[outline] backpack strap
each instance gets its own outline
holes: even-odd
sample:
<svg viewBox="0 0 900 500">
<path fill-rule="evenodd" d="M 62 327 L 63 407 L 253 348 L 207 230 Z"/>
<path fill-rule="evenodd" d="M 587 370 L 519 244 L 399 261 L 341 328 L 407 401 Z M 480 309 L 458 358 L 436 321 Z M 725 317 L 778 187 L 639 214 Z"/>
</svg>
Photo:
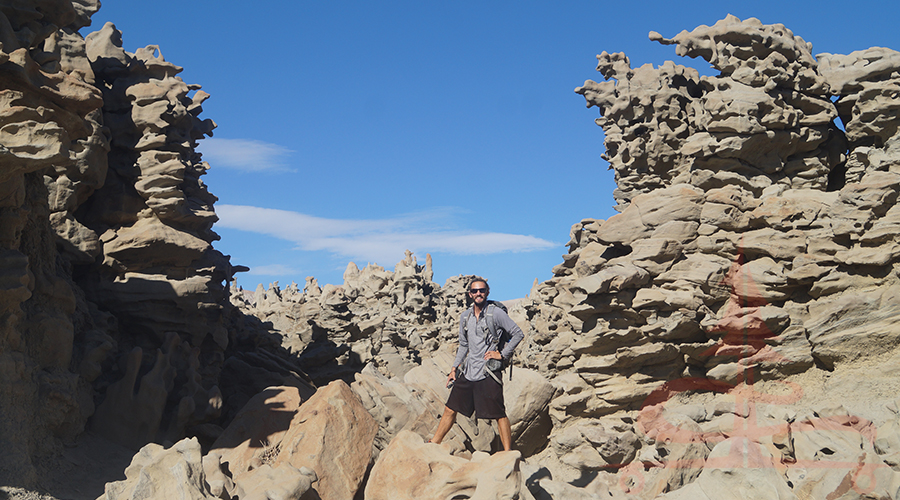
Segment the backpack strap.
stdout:
<svg viewBox="0 0 900 500">
<path fill-rule="evenodd" d="M 493 313 L 496 306 L 493 301 L 489 301 L 485 308 L 484 313 L 490 336 L 487 340 L 489 347 L 493 347 L 498 350 L 501 339 L 501 335 L 497 335 L 497 327 L 494 320 Z M 467 336 L 467 325 L 469 317 L 473 314 L 473 308 L 468 308 L 462 314 L 460 320 L 463 326 L 463 331 Z"/>
<path fill-rule="evenodd" d="M 491 346 L 500 351 L 500 343 L 502 340 L 502 335 L 497 335 L 497 328 L 494 322 L 493 313 L 495 306 L 494 301 L 489 301 L 485 314 L 486 316 L 487 324 L 491 334 Z M 509 379 L 512 380 L 512 370 L 513 360 L 511 356 L 510 359 L 505 361 L 509 367 Z M 490 375 L 502 385 L 502 383 L 490 370 L 486 370 Z"/>
<path fill-rule="evenodd" d="M 490 338 L 487 339 L 488 343 L 492 345 L 499 343 L 499 338 L 497 335 L 497 330 L 494 322 L 493 313 L 495 306 L 491 300 L 487 305 L 484 311 L 486 317 L 486 321 L 490 334 Z M 473 309 L 469 308 L 463 312 L 460 318 L 464 334 L 467 334 L 467 325 L 469 317 L 473 314 Z"/>
<path fill-rule="evenodd" d="M 502 378 L 502 372 L 500 376 L 501 377 L 499 377 L 490 370 L 485 369 L 484 372 L 486 373 L 492 378 L 500 385 L 502 386 L 503 385 Z"/>
<path fill-rule="evenodd" d="M 464 334 L 467 334 L 467 325 L 469 317 L 472 313 L 472 309 L 470 308 L 464 311 L 461 316 L 460 319 Z"/>
<path fill-rule="evenodd" d="M 469 317 L 472 313 L 472 309 L 470 308 L 464 311 L 461 315 L 460 320 L 463 331 L 463 335 L 466 336 L 468 335 L 467 326 Z M 464 370 L 466 363 L 467 359 L 465 357 L 458 367 Z"/>
<path fill-rule="evenodd" d="M 497 334 L 493 316 L 494 308 L 496 307 L 493 302 L 489 302 L 486 308 L 485 314 L 486 318 L 486 322 L 491 335 L 490 342 L 489 342 L 491 346 L 498 345 L 500 340 Z"/>
</svg>

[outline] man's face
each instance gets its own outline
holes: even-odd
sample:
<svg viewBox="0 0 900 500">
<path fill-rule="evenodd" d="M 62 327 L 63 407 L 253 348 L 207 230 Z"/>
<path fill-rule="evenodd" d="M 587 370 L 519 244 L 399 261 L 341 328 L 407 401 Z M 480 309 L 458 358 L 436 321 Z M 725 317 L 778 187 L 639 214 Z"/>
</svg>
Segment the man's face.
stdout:
<svg viewBox="0 0 900 500">
<path fill-rule="evenodd" d="M 474 303 L 480 307 L 486 302 L 489 293 L 486 282 L 476 281 L 470 285 L 469 294 Z"/>
</svg>

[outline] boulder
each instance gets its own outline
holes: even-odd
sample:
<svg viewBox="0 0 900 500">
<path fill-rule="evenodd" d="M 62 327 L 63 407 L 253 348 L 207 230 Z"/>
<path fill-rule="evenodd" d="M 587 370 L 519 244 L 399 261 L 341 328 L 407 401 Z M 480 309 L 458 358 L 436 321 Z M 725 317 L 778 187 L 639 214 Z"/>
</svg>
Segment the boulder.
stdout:
<svg viewBox="0 0 900 500">
<path fill-rule="evenodd" d="M 361 485 L 372 458 L 373 444 L 378 425 L 343 381 L 336 381 L 319 390 L 302 404 L 294 388 L 272 388 L 250 402 L 213 445 L 213 450 L 220 454 L 222 464 L 226 463 L 236 483 L 240 485 L 246 475 L 267 464 L 276 470 L 284 463 L 300 471 L 305 467 L 313 471 L 319 480 L 313 488 L 322 499 L 352 499 Z"/>
<path fill-rule="evenodd" d="M 307 467 L 303 467 L 298 470 L 288 463 L 283 463 L 275 468 L 266 464 L 247 473 L 238 480 L 233 497 L 249 500 L 268 500 L 272 499 L 285 500 L 301 500 L 311 488 L 312 484 L 316 482 L 317 478 L 316 473 Z"/>
<path fill-rule="evenodd" d="M 479 499 L 512 498 L 533 499 L 525 484 L 521 471 L 521 454 L 517 451 L 501 452 L 491 455 L 478 451 L 468 460 L 450 455 L 447 447 L 424 442 L 417 434 L 407 431 L 401 431 L 379 458 L 372 469 L 365 491 L 365 498 L 372 500 L 388 499 L 393 500 L 410 500 L 426 498 L 462 498 Z"/>
<path fill-rule="evenodd" d="M 713 499 L 794 500 L 813 497 L 800 497 L 792 490 L 782 472 L 783 467 L 779 465 L 768 450 L 757 442 L 741 437 L 734 437 L 721 442 L 714 447 L 707 458 L 702 471 L 694 482 L 660 497 L 666 499 L 702 500 Z"/>
<path fill-rule="evenodd" d="M 102 500 L 136 500 L 140 499 L 159 500 L 175 498 L 194 500 L 213 500 L 217 498 L 210 493 L 202 463 L 202 454 L 199 442 L 194 438 L 182 440 L 167 449 L 159 445 L 151 443 L 142 448 L 125 471 L 125 480 L 107 483 Z"/>
</svg>

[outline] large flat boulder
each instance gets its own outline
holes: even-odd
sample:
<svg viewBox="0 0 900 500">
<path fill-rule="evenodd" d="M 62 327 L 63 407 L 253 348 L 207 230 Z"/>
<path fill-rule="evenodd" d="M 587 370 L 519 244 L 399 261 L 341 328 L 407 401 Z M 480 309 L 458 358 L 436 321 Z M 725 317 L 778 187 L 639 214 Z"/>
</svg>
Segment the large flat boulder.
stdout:
<svg viewBox="0 0 900 500">
<path fill-rule="evenodd" d="M 283 464 L 288 464 L 295 469 L 302 470 L 306 467 L 314 471 L 319 480 L 313 488 L 322 500 L 353 500 L 372 459 L 373 444 L 378 425 L 346 383 L 335 381 L 320 389 L 306 402 L 301 401 L 298 390 L 291 387 L 270 388 L 249 402 L 213 446 L 213 450 L 221 454 L 221 462 L 227 465 L 236 482 L 240 484 L 244 476 L 265 465 L 276 469 Z"/>
</svg>

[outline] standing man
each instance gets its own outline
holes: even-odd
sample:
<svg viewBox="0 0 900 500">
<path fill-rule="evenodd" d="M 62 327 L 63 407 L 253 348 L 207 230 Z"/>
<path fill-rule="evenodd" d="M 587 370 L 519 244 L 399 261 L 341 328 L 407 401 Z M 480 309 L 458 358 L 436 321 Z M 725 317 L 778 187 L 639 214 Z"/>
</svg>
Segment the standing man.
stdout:
<svg viewBox="0 0 900 500">
<path fill-rule="evenodd" d="M 437 430 L 430 442 L 439 444 L 455 422 L 458 412 L 470 418 L 474 411 L 476 418 L 496 419 L 501 441 L 505 451 L 510 451 L 512 443 L 510 422 L 506 414 L 501 383 L 487 371 L 487 360 L 496 359 L 508 362 L 511 358 L 515 348 L 524 336 L 522 330 L 508 315 L 505 309 L 488 301 L 489 287 L 485 279 L 475 278 L 469 283 L 467 292 L 473 303 L 472 308 L 463 312 L 460 319 L 459 347 L 446 383 L 453 385 Z M 493 322 L 499 343 L 492 336 L 489 321 Z M 461 364 L 463 368 L 458 378 L 456 372 Z"/>
</svg>

